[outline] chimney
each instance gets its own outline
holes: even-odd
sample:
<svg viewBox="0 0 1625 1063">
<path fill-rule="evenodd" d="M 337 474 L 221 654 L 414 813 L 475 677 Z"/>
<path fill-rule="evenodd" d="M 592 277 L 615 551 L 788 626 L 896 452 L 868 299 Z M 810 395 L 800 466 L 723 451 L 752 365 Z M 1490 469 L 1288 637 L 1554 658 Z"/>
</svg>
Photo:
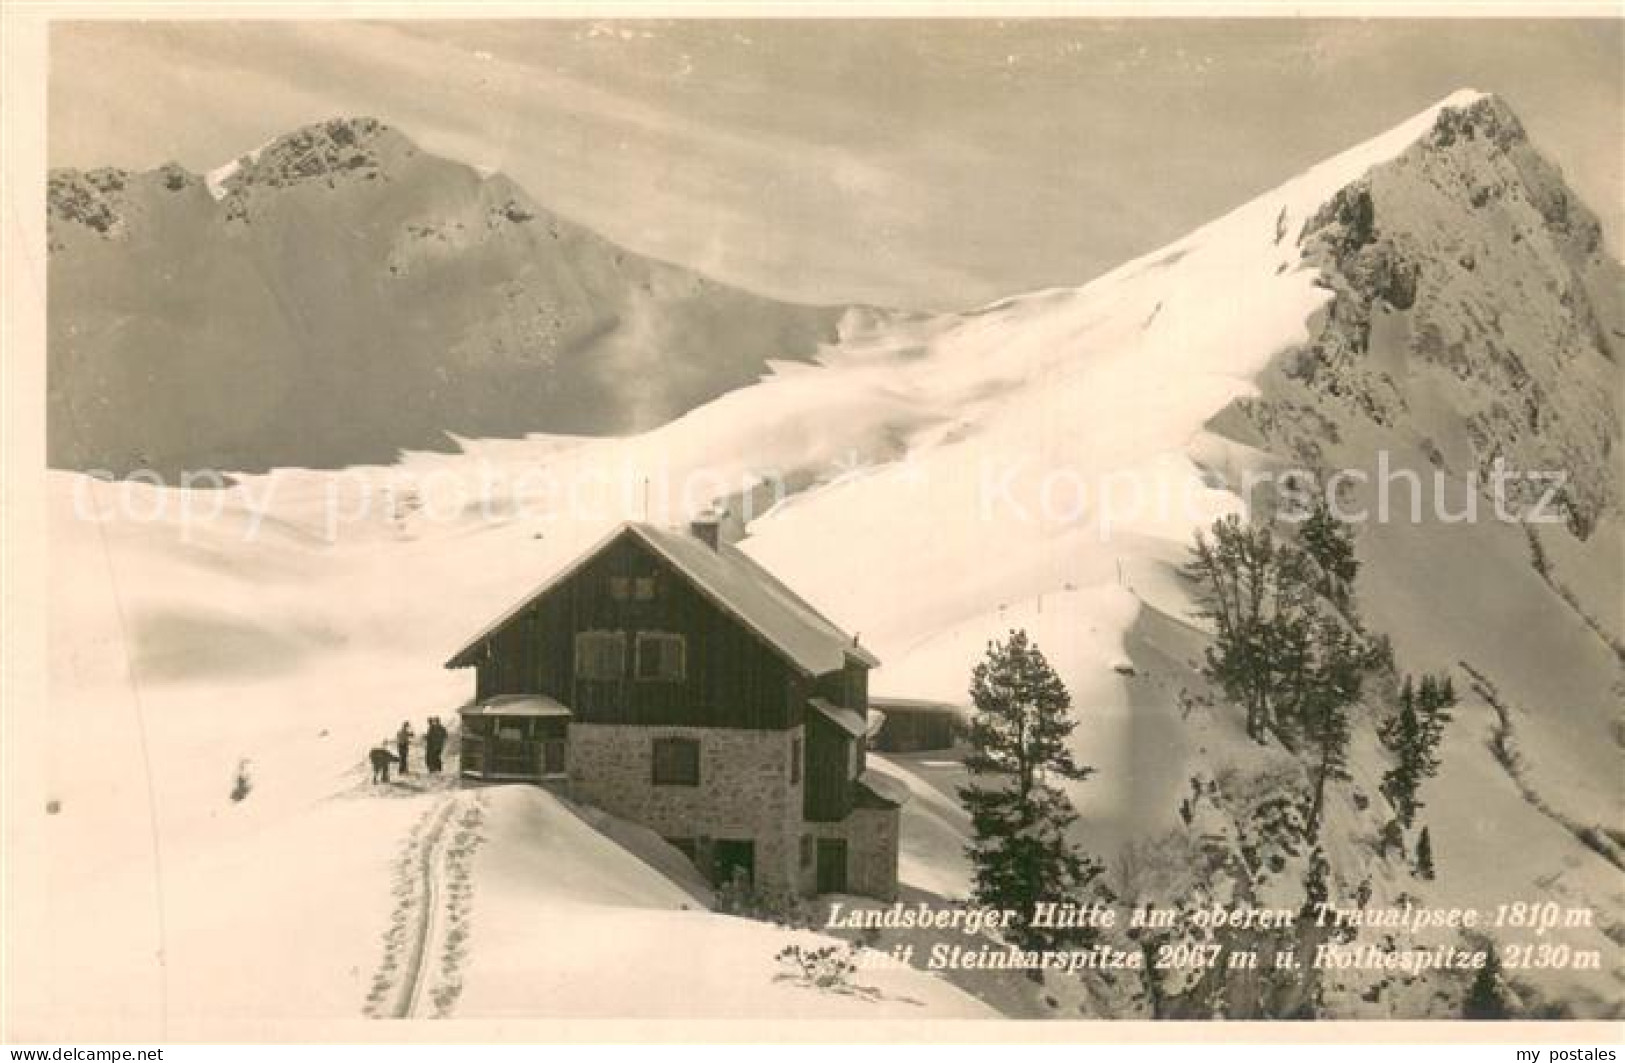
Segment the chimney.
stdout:
<svg viewBox="0 0 1625 1063">
<path fill-rule="evenodd" d="M 690 523 L 690 532 L 697 539 L 704 543 L 714 551 L 719 548 L 721 524 L 727 515 L 726 512 L 713 508 L 705 511 L 693 518 Z"/>
</svg>

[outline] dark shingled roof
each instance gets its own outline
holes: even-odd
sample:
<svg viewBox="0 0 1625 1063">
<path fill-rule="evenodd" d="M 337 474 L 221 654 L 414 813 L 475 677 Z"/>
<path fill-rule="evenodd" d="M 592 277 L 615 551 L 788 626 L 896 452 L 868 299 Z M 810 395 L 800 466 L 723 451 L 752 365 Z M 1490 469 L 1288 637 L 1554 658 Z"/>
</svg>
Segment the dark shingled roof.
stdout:
<svg viewBox="0 0 1625 1063">
<path fill-rule="evenodd" d="M 821 675 L 841 669 L 849 657 L 873 668 L 880 661 L 771 573 L 732 544 L 720 543 L 715 549 L 686 532 L 638 522 L 627 522 L 549 579 L 472 638 L 446 663 L 449 668 L 473 666 L 482 643 L 535 601 L 580 569 L 585 563 L 625 535 L 633 535 L 684 575 L 704 595 L 745 625 L 807 675 Z"/>
</svg>

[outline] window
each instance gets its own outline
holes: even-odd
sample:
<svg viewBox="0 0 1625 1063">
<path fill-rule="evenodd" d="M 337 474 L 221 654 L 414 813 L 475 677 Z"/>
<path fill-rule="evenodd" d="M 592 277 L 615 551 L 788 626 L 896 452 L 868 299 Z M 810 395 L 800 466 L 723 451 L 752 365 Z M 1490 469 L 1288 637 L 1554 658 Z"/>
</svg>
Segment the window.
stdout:
<svg viewBox="0 0 1625 1063">
<path fill-rule="evenodd" d="M 605 631 L 578 632 L 575 642 L 575 669 L 577 678 L 591 680 L 607 680 L 624 678 L 626 670 L 626 641 L 624 633 Z"/>
<path fill-rule="evenodd" d="M 790 757 L 790 780 L 791 786 L 800 783 L 802 776 L 803 746 L 802 739 L 799 735 L 792 738 Z"/>
<path fill-rule="evenodd" d="M 641 680 L 674 682 L 683 680 L 685 674 L 685 641 L 682 635 L 659 632 L 639 632 L 637 636 L 637 678 Z"/>
<path fill-rule="evenodd" d="M 656 582 L 654 576 L 623 577 L 618 576 L 609 578 L 610 595 L 615 601 L 622 602 L 633 600 L 641 602 L 652 601 L 655 597 Z"/>
<path fill-rule="evenodd" d="M 652 780 L 655 785 L 698 786 L 700 771 L 700 748 L 698 740 L 689 738 L 670 737 L 654 739 L 652 750 Z"/>
</svg>

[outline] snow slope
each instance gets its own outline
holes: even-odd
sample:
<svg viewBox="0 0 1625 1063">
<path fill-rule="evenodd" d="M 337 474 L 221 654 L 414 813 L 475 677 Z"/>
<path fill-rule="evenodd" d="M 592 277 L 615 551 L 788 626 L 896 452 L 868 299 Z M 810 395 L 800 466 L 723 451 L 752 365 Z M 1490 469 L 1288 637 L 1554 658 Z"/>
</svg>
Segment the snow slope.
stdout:
<svg viewBox="0 0 1625 1063">
<path fill-rule="evenodd" d="M 1426 442 L 1442 450 L 1455 485 L 1489 450 L 1575 455 L 1619 436 L 1610 389 L 1565 390 L 1565 372 L 1618 385 L 1606 300 L 1584 296 L 1604 259 L 1584 244 L 1583 207 L 1555 215 L 1548 182 L 1498 134 L 1440 140 L 1441 127 L 1491 128 L 1501 105 L 1466 92 L 1169 245 L 1080 288 L 1031 293 L 962 314 L 914 318 L 853 310 L 815 365 L 789 364 L 658 429 L 630 438 L 466 441 L 462 454 L 408 454 L 395 466 L 247 475 L 226 492 L 179 491 L 50 474 L 50 698 L 22 726 L 45 763 L 45 788 L 17 806 L 40 822 L 28 860 L 54 885 L 23 950 L 96 937 L 87 905 L 118 928 L 100 984 L 107 1022 L 256 1014 L 254 979 L 220 978 L 228 926 L 308 974 L 287 1013 L 359 1009 L 392 859 L 410 818 L 394 802 L 347 800 L 363 750 L 401 721 L 445 712 L 467 695 L 467 676 L 439 665 L 462 640 L 626 516 L 676 520 L 720 496 L 750 519 L 745 548 L 879 654 L 874 692 L 958 701 L 986 640 L 1025 626 L 1057 666 L 1079 709 L 1078 752 L 1099 774 L 1075 788 L 1082 842 L 1111 863 L 1133 843 L 1184 831 L 1177 808 L 1193 777 L 1245 779 L 1278 766 L 1246 741 L 1232 713 L 1200 702 L 1203 635 L 1177 568 L 1194 529 L 1239 508 L 1242 476 L 1317 453 L 1326 464 L 1365 464 L 1377 447 L 1428 465 Z M 1463 697 L 1443 773 L 1425 792 L 1440 878 L 1426 885 L 1374 856 L 1382 754 L 1366 741 L 1352 782 L 1333 798 L 1337 888 L 1373 878 L 1382 902 L 1402 892 L 1488 904 L 1559 896 L 1597 909 L 1597 926 L 1570 936 L 1609 958 L 1605 971 L 1542 978 L 1539 992 L 1586 1015 L 1618 1010 L 1618 948 L 1605 931 L 1625 924 L 1618 870 L 1576 831 L 1620 822 L 1618 612 L 1618 482 L 1610 462 L 1576 462 L 1576 506 L 1590 528 L 1542 527 L 1552 579 L 1532 570 L 1524 530 L 1495 524 L 1361 527 L 1360 607 L 1410 670 L 1453 668 Z M 532 794 L 493 807 L 473 925 L 534 928 L 472 949 L 456 1014 L 596 1014 L 621 1006 L 667 1015 L 699 999 L 781 1016 L 848 1010 L 851 1000 L 815 1000 L 746 972 L 678 961 L 649 942 L 674 936 L 698 955 L 764 955 L 775 934 L 680 907 L 692 896 L 618 850 L 593 844 L 551 800 Z M 950 769 L 900 758 L 876 765 L 914 790 L 903 837 L 905 888 L 948 897 L 967 890 Z M 1369 179 L 1383 248 L 1410 255 L 1423 269 L 1408 309 L 1370 298 L 1365 349 L 1337 348 L 1374 270 L 1326 253 L 1327 204 Z M 75 970 L 27 986 L 22 1012 L 84 1019 Z M 634 1000 L 594 994 L 592 946 L 648 974 Z M 1491 750 L 1496 712 L 1459 667 L 1477 668 L 1516 717 L 1516 773 Z M 292 928 L 314 907 L 351 914 L 304 960 L 287 957 Z M 1537 326 L 1563 330 L 1553 364 L 1488 345 Z M 1494 413 L 1532 380 L 1552 416 L 1525 430 Z M 893 987 L 926 1003 L 921 1014 L 963 1014 L 968 1004 L 936 983 Z M 1381 381 L 1373 363 L 1423 399 L 1374 421 Z M 1425 325 L 1456 318 L 1465 369 L 1451 370 Z M 1475 241 L 1475 290 L 1452 287 L 1464 266 L 1440 232 Z M 1383 1000 L 1359 1013 L 1428 1015 L 1437 1001 Z M 241 804 L 226 795 L 244 757 L 255 787 Z M 1310 384 L 1282 368 L 1296 358 L 1330 368 Z M 124 500 L 125 514 L 98 522 L 78 518 Z M 261 882 L 245 868 L 295 865 Z M 1479 215 L 1479 184 L 1500 189 Z"/>
<path fill-rule="evenodd" d="M 461 1018 L 622 1018 L 679 1019 L 776 1017 L 798 1019 L 990 1018 L 992 1012 L 936 978 L 894 966 L 861 971 L 853 980 L 873 993 L 863 996 L 817 991 L 782 978 L 786 970 L 773 959 L 788 944 L 817 947 L 831 942 L 820 935 L 697 910 L 692 898 L 620 848 L 608 844 L 551 795 L 526 788 L 500 788 L 476 869 L 478 902 L 470 964 L 456 1013 Z"/>
</svg>

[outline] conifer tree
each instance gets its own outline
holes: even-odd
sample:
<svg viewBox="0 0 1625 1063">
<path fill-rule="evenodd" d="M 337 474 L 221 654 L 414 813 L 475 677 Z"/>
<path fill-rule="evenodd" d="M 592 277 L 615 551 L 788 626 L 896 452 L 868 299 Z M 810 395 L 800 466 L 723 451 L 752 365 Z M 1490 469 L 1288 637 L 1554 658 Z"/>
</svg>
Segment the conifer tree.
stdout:
<svg viewBox="0 0 1625 1063">
<path fill-rule="evenodd" d="M 1299 537 L 1304 549 L 1319 571 L 1319 590 L 1330 600 L 1340 606 L 1346 606 L 1351 599 L 1353 583 L 1360 567 L 1355 555 L 1352 529 L 1333 514 L 1325 495 L 1317 495 L 1314 506 L 1300 528 Z"/>
<path fill-rule="evenodd" d="M 1447 710 L 1454 702 L 1454 694 L 1447 677 L 1441 680 L 1431 675 L 1423 675 L 1419 688 L 1407 674 L 1401 689 L 1401 710 L 1381 731 L 1383 742 L 1396 754 L 1396 764 L 1383 777 L 1383 791 L 1394 806 L 1404 826 L 1409 827 L 1423 805 L 1418 791 L 1425 780 L 1436 775 L 1441 765 L 1438 750 L 1445 727 L 1451 718 Z"/>
<path fill-rule="evenodd" d="M 1307 576 L 1308 562 L 1301 548 L 1277 538 L 1268 526 L 1252 527 L 1233 515 L 1214 522 L 1210 536 L 1198 531 L 1185 572 L 1201 584 L 1202 615 L 1214 622 L 1214 642 L 1206 649 L 1205 673 L 1222 687 L 1226 697 L 1245 708 L 1247 734 L 1261 744 L 1294 717 L 1302 667 L 1307 657 L 1309 609 L 1312 592 Z"/>
<path fill-rule="evenodd" d="M 1418 757 L 1424 776 L 1430 778 L 1436 775 L 1441 764 L 1438 755 L 1438 749 L 1446 726 L 1452 717 L 1446 710 L 1455 704 L 1455 697 L 1447 676 L 1440 679 L 1425 674 L 1416 699 L 1421 746 Z"/>
<path fill-rule="evenodd" d="M 1463 1003 L 1463 1018 L 1474 1020 L 1504 1020 L 1512 1017 L 1501 973 L 1501 963 L 1493 942 L 1488 945 L 1485 965 L 1480 968 L 1469 988 Z"/>
<path fill-rule="evenodd" d="M 1409 829 L 1422 805 L 1418 797 L 1422 776 L 1421 752 L 1423 748 L 1422 727 L 1416 709 L 1416 698 L 1411 678 L 1407 676 L 1401 689 L 1401 707 L 1398 716 L 1384 729 L 1383 740 L 1397 755 L 1396 763 L 1382 778 L 1382 791 L 1393 806 L 1401 825 Z"/>
<path fill-rule="evenodd" d="M 1334 617 L 1321 617 L 1315 626 L 1314 655 L 1308 688 L 1302 700 L 1304 731 L 1313 751 L 1311 774 L 1313 782 L 1313 802 L 1309 819 L 1310 837 L 1317 837 L 1324 812 L 1327 782 L 1349 779 L 1347 753 L 1351 730 L 1350 710 L 1360 699 L 1367 655 L 1359 634 Z"/>
<path fill-rule="evenodd" d="M 1428 828 L 1424 827 L 1421 832 L 1417 843 L 1415 859 L 1416 873 L 1420 878 L 1431 881 L 1435 876 L 1430 832 Z"/>
<path fill-rule="evenodd" d="M 1071 841 L 1067 832 L 1078 817 L 1065 791 L 1054 783 L 1087 778 L 1093 769 L 1076 764 L 1066 741 L 1076 726 L 1068 692 L 1043 655 L 1023 631 L 1012 631 L 1005 641 L 993 643 L 973 673 L 970 693 L 977 712 L 968 729 L 969 752 L 963 760 L 972 780 L 958 792 L 972 820 L 973 838 L 966 850 L 974 871 L 973 898 L 979 904 L 1016 911 L 1018 922 L 1010 937 L 1025 948 L 1045 948 L 1086 939 L 1084 934 L 1029 926 L 1034 905 L 1039 902 L 1086 902 L 1085 894 L 1104 869 Z"/>
<path fill-rule="evenodd" d="M 1307 864 L 1304 881 L 1304 891 L 1305 897 L 1302 913 L 1306 920 L 1315 918 L 1316 907 L 1327 902 L 1330 896 L 1329 884 L 1330 866 L 1321 847 L 1317 844 L 1310 854 Z"/>
<path fill-rule="evenodd" d="M 1392 749 L 1399 749 L 1398 734 L 1402 713 L 1387 721 L 1380 729 L 1380 735 L 1385 745 Z M 1415 685 L 1413 677 L 1408 673 L 1402 678 L 1399 694 L 1399 700 L 1402 708 L 1409 707 L 1414 714 L 1415 706 Z"/>
</svg>

